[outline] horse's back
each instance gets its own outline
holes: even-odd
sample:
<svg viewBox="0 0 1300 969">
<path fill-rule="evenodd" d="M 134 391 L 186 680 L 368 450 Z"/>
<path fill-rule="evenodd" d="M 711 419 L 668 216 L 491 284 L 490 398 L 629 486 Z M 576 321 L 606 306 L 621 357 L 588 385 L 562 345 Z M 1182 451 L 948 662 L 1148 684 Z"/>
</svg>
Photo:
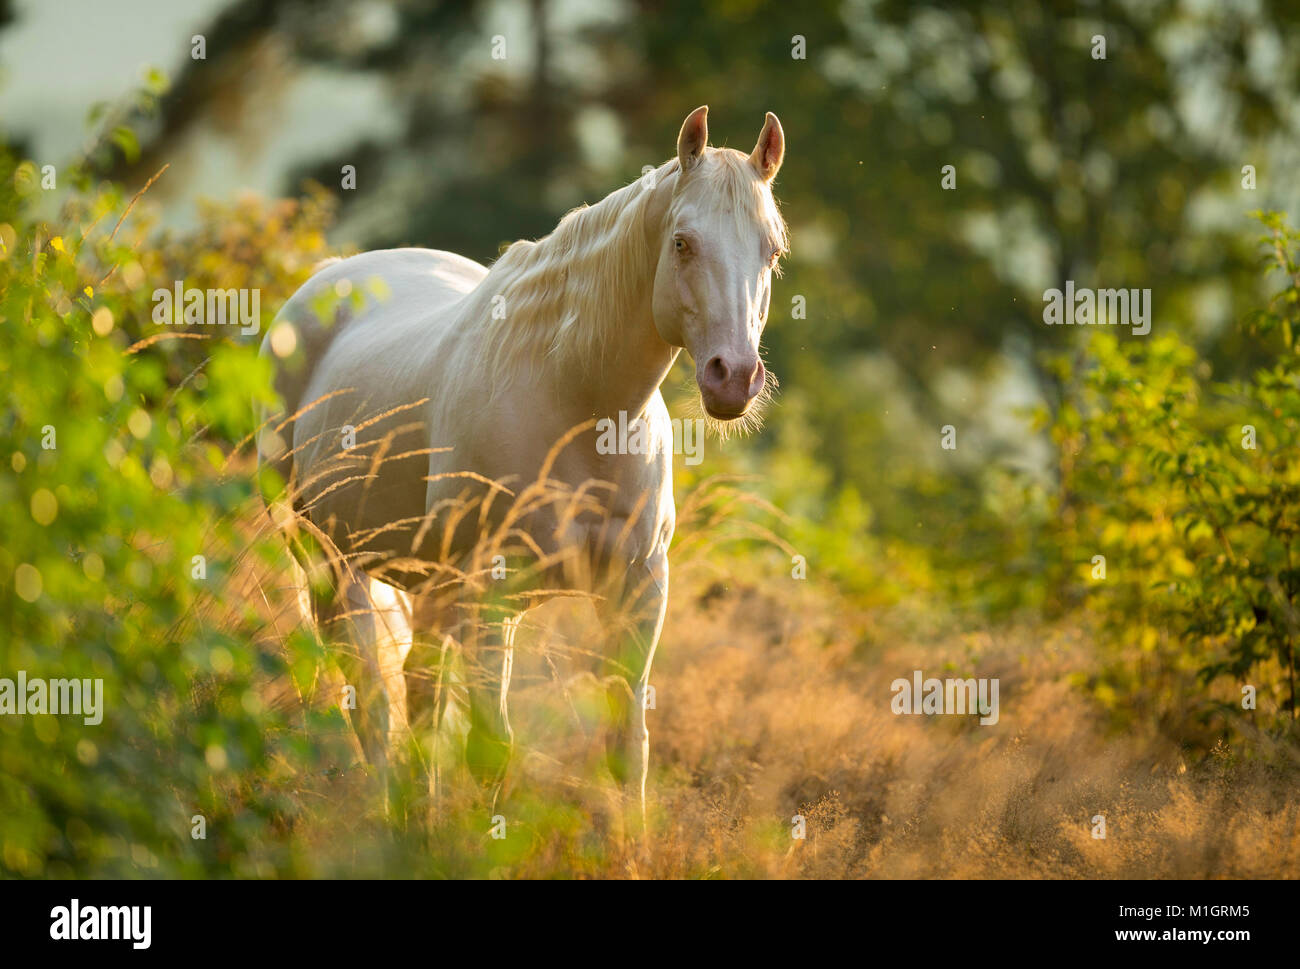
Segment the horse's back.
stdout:
<svg viewBox="0 0 1300 969">
<path fill-rule="evenodd" d="M 473 289 L 487 273 L 486 267 L 466 257 L 451 252 L 414 247 L 405 247 L 364 252 L 350 257 L 326 261 L 289 302 L 306 292 L 313 293 L 346 280 L 353 286 L 364 286 L 368 281 L 379 280 L 392 291 L 392 298 L 399 299 L 415 294 L 438 303 L 441 298 L 458 298 Z"/>
<path fill-rule="evenodd" d="M 418 248 L 374 250 L 346 258 L 326 260 L 281 308 L 263 341 L 260 354 L 275 361 L 274 387 L 283 402 L 283 416 L 295 415 L 342 387 L 360 389 L 360 393 L 301 415 L 297 421 L 288 421 L 276 435 L 266 426 L 259 436 L 259 453 L 287 482 L 293 470 L 290 454 L 297 451 L 298 472 L 313 462 L 318 446 L 301 451 L 305 429 L 309 438 L 329 424 L 329 412 L 344 408 L 358 415 L 373 406 L 386 406 L 385 398 L 406 398 L 419 388 L 411 386 L 417 366 L 410 353 L 414 347 L 430 348 L 454 317 L 454 304 L 473 290 L 488 272 L 480 263 L 450 252 Z"/>
<path fill-rule="evenodd" d="M 369 341 L 396 336 L 390 329 L 415 326 L 473 290 L 487 274 L 486 267 L 460 255 L 431 248 L 384 248 L 341 259 L 327 259 L 281 308 L 263 342 L 263 354 L 284 355 L 280 347 L 286 347 L 306 365 L 278 368 L 310 376 L 332 345 L 360 326 L 377 325 L 391 332 L 373 334 Z M 277 328 L 291 326 L 292 338 L 282 333 L 277 344 Z M 301 403 L 286 397 L 286 406 Z"/>
</svg>

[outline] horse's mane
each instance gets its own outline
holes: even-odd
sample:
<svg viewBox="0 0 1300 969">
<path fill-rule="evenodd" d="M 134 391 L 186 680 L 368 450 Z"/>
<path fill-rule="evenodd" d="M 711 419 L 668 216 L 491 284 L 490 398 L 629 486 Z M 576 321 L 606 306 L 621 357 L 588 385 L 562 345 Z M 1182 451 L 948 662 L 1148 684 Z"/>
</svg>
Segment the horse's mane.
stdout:
<svg viewBox="0 0 1300 969">
<path fill-rule="evenodd" d="M 518 240 L 504 251 L 476 290 L 481 296 L 475 311 L 491 331 L 489 343 L 493 372 L 505 376 L 546 355 L 559 356 L 590 366 L 600 362 L 612 333 L 644 307 L 633 306 L 642 273 L 653 272 L 655 254 L 650 252 L 643 219 L 645 204 L 651 193 L 640 178 L 590 206 L 582 205 L 568 212 L 550 234 L 537 241 Z M 746 155 L 730 149 L 707 149 L 708 158 L 699 171 L 743 227 L 764 221 L 773 227 L 777 247 L 784 253 L 788 244 L 787 230 L 770 192 L 755 177 Z M 655 184 L 678 171 L 676 158 L 661 165 L 654 174 Z M 498 295 L 504 298 L 504 318 L 493 319 L 492 300 Z"/>
</svg>

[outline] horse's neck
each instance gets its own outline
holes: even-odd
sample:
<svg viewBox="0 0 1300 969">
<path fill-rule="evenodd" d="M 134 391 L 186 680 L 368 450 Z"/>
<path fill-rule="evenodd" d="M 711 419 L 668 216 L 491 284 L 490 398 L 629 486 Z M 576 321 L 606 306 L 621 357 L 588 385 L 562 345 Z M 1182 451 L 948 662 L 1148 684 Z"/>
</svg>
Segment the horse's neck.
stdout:
<svg viewBox="0 0 1300 969">
<path fill-rule="evenodd" d="M 535 310 L 542 318 L 517 320 L 518 326 L 535 328 L 528 334 L 516 329 L 505 335 L 515 340 L 534 336 L 552 344 L 559 352 L 532 353 L 531 371 L 543 371 L 570 401 L 603 416 L 626 411 L 630 417 L 641 412 L 663 382 L 679 351 L 662 340 L 655 327 L 652 310 L 655 271 L 661 238 L 663 206 L 651 204 L 651 191 L 671 191 L 661 184 L 657 190 L 643 189 L 637 184 L 615 192 L 590 208 L 565 218 L 578 218 L 593 231 L 580 238 L 561 230 L 564 225 L 523 252 L 525 266 L 509 265 L 498 282 L 495 266 L 480 286 L 489 294 L 504 288 L 507 307 L 517 295 L 525 314 Z"/>
<path fill-rule="evenodd" d="M 600 416 L 611 416 L 625 410 L 630 418 L 641 413 L 660 387 L 676 359 L 679 350 L 663 341 L 655 327 L 652 308 L 657 249 L 649 251 L 649 265 L 625 276 L 630 291 L 621 319 L 613 319 L 598 358 L 590 362 L 579 379 L 590 382 L 590 406 Z M 594 306 L 588 312 L 600 312 Z M 638 219 L 637 232 L 642 230 Z"/>
</svg>

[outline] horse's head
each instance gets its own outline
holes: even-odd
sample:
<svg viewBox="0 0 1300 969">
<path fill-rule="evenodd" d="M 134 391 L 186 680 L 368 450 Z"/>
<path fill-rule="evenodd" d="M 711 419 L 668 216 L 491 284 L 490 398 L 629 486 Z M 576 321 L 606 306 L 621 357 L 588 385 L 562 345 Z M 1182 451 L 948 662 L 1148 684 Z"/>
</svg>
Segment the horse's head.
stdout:
<svg viewBox="0 0 1300 969">
<path fill-rule="evenodd" d="M 654 287 L 653 312 L 658 333 L 673 346 L 685 346 L 695 362 L 697 382 L 705 411 L 716 420 L 730 421 L 744 416 L 769 382 L 759 352 L 761 335 L 767 319 L 772 275 L 787 247 L 786 229 L 770 189 L 784 156 L 784 137 L 780 121 L 769 111 L 753 152 L 749 155 L 730 149 L 707 147 L 707 107 L 699 107 L 684 120 L 677 143 L 679 170 L 667 210 Z"/>
</svg>

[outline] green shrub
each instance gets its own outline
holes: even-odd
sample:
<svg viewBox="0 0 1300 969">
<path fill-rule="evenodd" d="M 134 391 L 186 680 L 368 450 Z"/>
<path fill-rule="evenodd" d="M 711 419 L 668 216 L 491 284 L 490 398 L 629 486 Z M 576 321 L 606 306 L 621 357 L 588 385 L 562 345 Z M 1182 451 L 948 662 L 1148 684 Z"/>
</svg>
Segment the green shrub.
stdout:
<svg viewBox="0 0 1300 969">
<path fill-rule="evenodd" d="M 40 194 L 23 163 L 4 156 L 0 164 L 0 382 L 4 399 L 0 438 L 0 677 L 80 677 L 103 680 L 103 722 L 89 726 L 76 716 L 0 716 L 0 873 L 23 876 L 262 875 L 291 873 L 293 861 L 268 833 L 293 806 L 280 793 L 294 771 L 315 762 L 310 743 L 285 744 L 287 715 L 272 708 L 263 687 L 298 657 L 287 648 L 261 649 L 254 643 L 264 624 L 254 591 L 230 579 L 248 558 L 280 554 L 246 527 L 254 496 L 246 446 L 235 446 L 253 430 L 250 403 L 266 396 L 267 375 L 256 354 L 257 339 L 240 337 L 236 327 L 198 328 L 188 334 L 152 323 L 152 292 L 179 279 L 196 286 L 260 287 L 264 322 L 324 249 L 321 227 L 328 214 L 316 201 L 210 207 L 192 237 L 158 235 L 136 209 L 118 228 L 125 206 L 115 187 L 70 196 L 53 222 L 34 217 Z M 190 837 L 195 815 L 206 819 L 207 839 Z M 316 644 L 298 636 L 289 645 L 310 656 Z"/>
<path fill-rule="evenodd" d="M 1295 323 L 1300 294 L 1295 235 L 1278 215 L 1262 215 L 1269 270 L 1281 273 L 1283 287 L 1247 325 L 1276 355 L 1274 364 L 1241 381 L 1213 382 L 1208 364 L 1178 335 L 1123 340 L 1107 329 L 1091 330 L 1081 358 L 1056 362 L 1068 394 L 1051 430 L 1061 458 L 1058 511 L 1060 599 L 1071 605 L 1084 600 L 1116 642 L 1135 648 L 1144 661 L 1118 664 L 1092 685 L 1099 695 L 1127 717 L 1169 700 L 1194 720 L 1221 729 L 1243 714 L 1262 726 L 1287 726 L 1296 716 L 1297 595 L 1300 591 L 1300 494 L 1300 372 Z M 1250 687 L 1258 692 L 1257 710 L 1242 702 Z M 1191 690 L 1185 676 L 1194 671 L 1198 687 Z M 1093 556 L 1104 556 L 1104 580 Z"/>
</svg>

